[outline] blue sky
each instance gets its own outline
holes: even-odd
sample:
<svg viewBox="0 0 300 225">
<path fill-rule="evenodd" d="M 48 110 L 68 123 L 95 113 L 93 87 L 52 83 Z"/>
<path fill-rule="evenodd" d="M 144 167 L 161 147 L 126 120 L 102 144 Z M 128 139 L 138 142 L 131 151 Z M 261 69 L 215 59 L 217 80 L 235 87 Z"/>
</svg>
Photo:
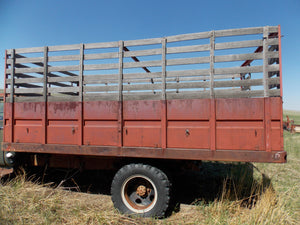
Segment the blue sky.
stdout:
<svg viewBox="0 0 300 225">
<path fill-rule="evenodd" d="M 259 0 L 245 1 L 235 0 L 205 1 L 197 0 L 173 1 L 153 0 L 149 1 L 137 0 L 116 1 L 88 0 L 83 1 L 67 0 L 0 0 L 0 87 L 3 87 L 4 75 L 4 53 L 5 49 L 43 46 L 48 45 L 57 45 L 102 42 L 158 37 L 187 33 L 234 28 L 281 25 L 283 37 L 282 42 L 282 53 L 284 109 L 300 110 L 300 54 L 300 0 Z"/>
</svg>

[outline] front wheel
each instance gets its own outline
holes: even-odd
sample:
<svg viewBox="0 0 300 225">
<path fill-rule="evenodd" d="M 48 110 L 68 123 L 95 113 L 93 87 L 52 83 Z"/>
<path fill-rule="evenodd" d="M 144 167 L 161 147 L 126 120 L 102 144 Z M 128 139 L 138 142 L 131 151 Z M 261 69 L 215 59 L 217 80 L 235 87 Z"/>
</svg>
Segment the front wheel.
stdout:
<svg viewBox="0 0 300 225">
<path fill-rule="evenodd" d="M 162 217 L 164 216 L 169 205 L 170 199 L 170 183 L 165 173 L 157 168 L 148 165 L 140 164 L 130 164 L 121 168 L 116 174 L 113 180 L 111 188 L 112 200 L 116 208 L 121 212 L 127 214 L 136 214 L 145 217 Z"/>
</svg>

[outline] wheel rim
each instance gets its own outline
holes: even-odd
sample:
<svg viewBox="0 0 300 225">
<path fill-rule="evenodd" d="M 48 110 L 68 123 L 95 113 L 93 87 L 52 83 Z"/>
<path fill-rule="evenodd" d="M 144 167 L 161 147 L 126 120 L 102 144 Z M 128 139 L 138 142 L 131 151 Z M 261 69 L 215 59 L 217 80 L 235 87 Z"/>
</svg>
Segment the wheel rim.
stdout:
<svg viewBox="0 0 300 225">
<path fill-rule="evenodd" d="M 137 213 L 144 213 L 150 211 L 155 205 L 157 201 L 157 191 L 156 187 L 152 181 L 147 177 L 142 175 L 133 175 L 125 180 L 122 186 L 121 193 L 122 199 L 127 208 L 131 210 L 132 212 Z"/>
</svg>

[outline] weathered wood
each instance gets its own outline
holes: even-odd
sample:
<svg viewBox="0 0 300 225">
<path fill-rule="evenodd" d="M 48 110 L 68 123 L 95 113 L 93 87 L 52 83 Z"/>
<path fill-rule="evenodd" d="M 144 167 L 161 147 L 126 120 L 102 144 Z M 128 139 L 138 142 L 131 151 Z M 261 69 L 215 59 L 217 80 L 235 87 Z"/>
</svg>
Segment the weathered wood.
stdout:
<svg viewBox="0 0 300 225">
<path fill-rule="evenodd" d="M 111 69 L 117 69 L 119 68 L 119 64 L 117 63 L 112 63 L 110 64 L 96 64 L 86 65 L 84 66 L 84 70 L 103 70 L 108 69 L 106 70 Z"/>
<path fill-rule="evenodd" d="M 83 81 L 84 65 L 84 44 L 81 44 L 80 47 L 80 52 L 79 69 L 79 84 L 78 82 L 79 90 L 79 98 L 82 103 L 83 99 Z M 81 110 L 82 112 L 82 107 Z M 80 119 L 82 120 L 82 118 Z M 84 121 L 80 121 L 82 122 Z M 80 144 L 82 144 L 81 142 Z"/>
<path fill-rule="evenodd" d="M 62 95 L 55 95 L 53 96 L 48 96 L 48 102 L 75 102 L 79 101 L 79 96 Z"/>
<path fill-rule="evenodd" d="M 89 54 L 85 54 L 84 57 L 85 60 L 89 60 L 102 59 L 107 59 L 118 58 L 118 52 L 108 52 L 110 53 L 105 53 Z"/>
<path fill-rule="evenodd" d="M 42 63 L 43 61 L 43 57 L 32 57 L 30 58 L 17 58 L 15 59 L 15 63 Z M 12 64 L 10 63 L 11 61 L 11 59 L 9 59 L 8 62 L 8 64 Z"/>
<path fill-rule="evenodd" d="M 263 28 L 261 27 L 256 27 L 252 28 L 243 28 L 237 29 L 219 30 L 215 31 L 215 37 L 235 36 L 240 35 L 258 34 L 263 33 Z"/>
<path fill-rule="evenodd" d="M 48 89 L 48 93 L 57 93 L 66 92 L 68 93 L 73 92 L 77 92 L 79 91 L 79 87 L 49 87 Z"/>
<path fill-rule="evenodd" d="M 134 62 L 128 62 L 124 63 L 123 68 L 132 68 L 149 67 L 156 67 L 161 66 L 161 60 L 152 60 L 154 61 L 150 61 Z"/>
<path fill-rule="evenodd" d="M 150 92 L 134 92 L 128 93 L 124 92 L 123 95 L 123 99 L 124 101 L 129 100 L 161 100 L 161 92 L 154 92 L 156 93 Z"/>
<path fill-rule="evenodd" d="M 166 56 L 166 47 L 167 41 L 166 43 L 166 38 L 162 38 L 161 43 L 162 41 L 162 60 L 161 65 L 162 69 L 161 78 L 162 82 L 161 83 L 161 98 L 162 100 L 166 100 L 166 67 L 167 63 Z"/>
<path fill-rule="evenodd" d="M 80 44 L 75 44 L 73 45 L 68 45 L 54 46 L 50 46 L 48 47 L 48 51 L 62 51 L 75 50 L 79 50 L 80 48 Z"/>
<path fill-rule="evenodd" d="M 166 89 L 181 89 L 198 88 L 209 88 L 210 86 L 210 82 L 208 81 L 202 81 L 200 82 L 193 82 L 177 83 L 167 83 L 166 87 L 168 88 Z"/>
<path fill-rule="evenodd" d="M 256 73 L 263 72 L 263 66 L 250 66 L 246 67 L 239 67 L 221 68 L 215 68 L 214 73 L 215 75 L 222 74 L 229 74 L 246 73 Z"/>
<path fill-rule="evenodd" d="M 223 62 L 240 61 L 253 60 L 257 59 L 261 59 L 263 58 L 263 54 L 261 53 L 248 53 L 250 54 L 245 54 L 227 55 L 223 55 L 215 56 L 215 62 Z"/>
<path fill-rule="evenodd" d="M 123 61 L 124 47 L 124 43 L 125 42 L 121 41 L 119 43 L 119 68 L 118 85 L 119 96 L 118 100 L 121 101 L 123 100 L 123 94 L 122 96 L 123 88 L 123 69 L 124 65 Z M 119 120 L 123 120 L 120 118 L 119 118 Z M 118 121 L 120 122 L 122 121 Z"/>
<path fill-rule="evenodd" d="M 161 72 L 153 72 L 149 73 L 124 73 L 123 76 L 124 80 L 126 80 L 126 83 L 128 79 L 133 79 L 137 78 L 135 79 L 142 78 L 160 78 L 161 76 Z"/>
<path fill-rule="evenodd" d="M 124 91 L 139 90 L 155 90 L 160 89 L 162 88 L 162 84 L 158 83 L 156 84 L 131 84 L 123 85 L 123 89 Z"/>
<path fill-rule="evenodd" d="M 127 51 L 123 53 L 125 58 L 126 57 L 143 56 L 158 55 L 162 54 L 162 50 L 160 49 L 149 49 L 147 50 L 143 50 L 131 51 Z"/>
<path fill-rule="evenodd" d="M 198 70 L 185 70 L 171 71 L 167 71 L 167 77 L 182 76 L 188 76 L 205 75 L 209 75 L 210 73 L 210 69 L 200 69 Z"/>
<path fill-rule="evenodd" d="M 14 83 L 15 77 L 15 50 L 13 49 L 11 53 L 11 60 L 12 58 L 11 69 L 10 68 L 11 72 L 10 71 L 11 76 L 10 91 L 10 102 L 13 103 L 14 101 L 14 95 L 15 87 Z M 13 119 L 13 115 L 11 115 L 12 118 L 10 119 Z M 7 68 L 6 71 L 8 70 Z"/>
<path fill-rule="evenodd" d="M 86 93 L 85 95 L 84 93 L 84 101 L 102 101 L 100 100 L 105 101 L 118 101 L 118 93 L 100 93 L 94 94 L 90 93 Z"/>
<path fill-rule="evenodd" d="M 116 74 L 101 74 L 97 75 L 84 75 L 84 81 L 86 84 L 90 84 L 96 81 L 105 81 L 116 80 L 117 83 L 118 79 L 118 75 Z"/>
<path fill-rule="evenodd" d="M 215 55 L 214 57 L 215 45 L 215 31 L 211 31 L 210 38 L 210 98 L 215 98 L 214 93 L 214 76 L 215 72 L 214 65 Z"/>
<path fill-rule="evenodd" d="M 226 89 L 222 90 L 215 90 L 215 97 L 220 98 L 244 98 L 259 97 L 263 95 L 263 90 L 256 90 L 246 91 L 242 91 L 239 89 L 235 90 L 229 89 Z"/>
<path fill-rule="evenodd" d="M 44 58 L 43 63 L 44 67 L 43 76 L 43 99 L 44 97 L 43 101 L 46 102 L 47 102 L 47 85 L 48 79 L 47 81 L 48 77 L 48 47 L 45 46 L 44 49 Z M 45 117 L 46 119 L 46 114 Z"/>
<path fill-rule="evenodd" d="M 49 67 L 48 70 L 50 72 L 57 72 L 72 71 L 78 71 L 79 69 L 79 65 L 74 65 L 70 66 L 57 66 Z"/>
<path fill-rule="evenodd" d="M 43 102 L 44 98 L 45 97 L 40 96 L 42 97 L 15 97 L 14 100 L 16 102 Z"/>
<path fill-rule="evenodd" d="M 192 91 L 178 92 L 178 93 L 174 91 L 168 91 L 166 94 L 167 99 L 194 99 L 209 98 L 210 96 L 210 92 L 209 90 L 207 91 Z"/>
<path fill-rule="evenodd" d="M 124 46 L 135 46 L 146 45 L 161 44 L 161 38 L 152 38 L 150 39 L 146 39 L 134 40 L 124 41 Z"/>
<path fill-rule="evenodd" d="M 117 85 L 111 86 L 113 85 L 108 85 L 104 86 L 104 85 L 102 86 L 84 86 L 83 89 L 84 92 L 97 92 L 112 91 L 118 91 L 118 87 Z"/>
<path fill-rule="evenodd" d="M 14 92 L 15 94 L 30 93 L 43 93 L 43 88 L 15 88 Z"/>
<path fill-rule="evenodd" d="M 31 48 L 23 48 L 15 49 L 15 54 L 28 53 L 30 53 L 43 52 L 44 48 L 45 47 L 33 47 Z"/>
<path fill-rule="evenodd" d="M 167 54 L 182 53 L 194 52 L 209 51 L 210 47 L 209 43 L 204 45 L 199 45 L 185 46 L 175 47 L 171 47 L 167 48 Z"/>
<path fill-rule="evenodd" d="M 61 56 L 49 56 L 48 58 L 48 62 L 66 61 L 75 61 L 80 60 L 80 55 L 65 55 Z"/>
<path fill-rule="evenodd" d="M 269 48 L 268 38 L 269 36 L 269 27 L 264 27 L 263 32 L 263 79 L 264 93 L 264 97 L 269 97 L 269 92 L 268 75 L 268 55 L 267 55 Z"/>
<path fill-rule="evenodd" d="M 23 78 L 21 79 L 15 79 L 15 84 L 31 83 L 42 83 L 44 82 L 44 78 Z M 10 79 L 9 78 L 8 83 L 10 83 Z"/>
<path fill-rule="evenodd" d="M 166 61 L 167 66 L 178 65 L 183 65 L 196 64 L 209 63 L 210 61 L 210 57 L 196 57 L 192 58 L 184 58 L 174 59 L 170 59 Z"/>
<path fill-rule="evenodd" d="M 43 68 L 41 67 L 32 67 L 28 68 L 15 68 L 15 73 L 43 73 Z M 10 69 L 6 71 L 8 72 L 9 73 L 10 73 Z"/>
<path fill-rule="evenodd" d="M 240 48 L 255 47 L 262 46 L 263 41 L 261 40 L 251 40 L 249 41 L 242 41 L 234 42 L 216 43 L 215 46 L 215 50 L 232 49 L 236 48 Z"/>
<path fill-rule="evenodd" d="M 48 83 L 64 82 L 75 82 L 79 81 L 79 77 L 78 76 L 76 77 L 72 76 L 74 77 L 49 77 L 48 79 Z"/>
<path fill-rule="evenodd" d="M 263 84 L 263 79 L 250 79 L 248 80 L 237 80 L 219 81 L 215 81 L 214 83 L 214 87 L 231 87 L 248 86 L 259 86 Z"/>
<path fill-rule="evenodd" d="M 170 36 L 167 37 L 167 41 L 168 43 L 172 42 L 185 41 L 189 40 L 202 39 L 209 38 L 210 36 L 210 32 L 201 32 L 199 33 L 185 34 Z"/>
</svg>

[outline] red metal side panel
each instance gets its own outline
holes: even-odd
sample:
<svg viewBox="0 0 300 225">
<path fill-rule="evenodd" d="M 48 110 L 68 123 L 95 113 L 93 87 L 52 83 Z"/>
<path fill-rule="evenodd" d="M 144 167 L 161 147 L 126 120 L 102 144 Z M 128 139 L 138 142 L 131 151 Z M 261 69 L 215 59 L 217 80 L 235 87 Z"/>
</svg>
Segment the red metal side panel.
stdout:
<svg viewBox="0 0 300 225">
<path fill-rule="evenodd" d="M 190 148 L 197 149 L 195 148 L 209 149 L 210 145 L 209 121 L 210 115 L 210 99 L 187 99 L 183 100 L 168 100 L 167 103 L 167 148 Z"/>
<path fill-rule="evenodd" d="M 167 144 L 168 148 L 182 148 L 205 149 L 209 149 L 210 145 L 209 128 L 209 122 L 207 121 L 169 121 L 168 123 L 167 138 Z"/>
<path fill-rule="evenodd" d="M 148 101 L 125 101 L 123 104 L 123 119 L 124 123 L 123 132 L 123 146 L 142 147 L 162 147 L 161 132 L 161 105 L 160 101 L 152 100 Z"/>
<path fill-rule="evenodd" d="M 14 103 L 14 138 L 14 142 L 35 143 L 43 143 L 44 137 L 44 127 L 43 120 L 42 116 L 44 115 L 45 107 L 45 103 L 39 102 L 24 102 L 20 103 Z"/>
<path fill-rule="evenodd" d="M 210 116 L 210 99 L 187 99 L 185 100 L 168 100 L 167 103 L 167 117 L 169 121 L 172 120 L 209 120 Z"/>
<path fill-rule="evenodd" d="M 119 141 L 118 124 L 118 117 L 119 109 L 118 102 L 108 101 L 99 101 L 95 102 L 84 102 L 84 129 L 83 133 L 84 137 L 83 145 L 96 145 L 113 146 L 117 146 Z"/>
<path fill-rule="evenodd" d="M 12 109 L 12 104 L 10 103 L 4 103 L 4 124 L 3 141 L 6 142 L 12 142 L 12 135 L 11 137 L 12 129 L 12 123 L 11 119 Z"/>
<path fill-rule="evenodd" d="M 73 144 L 77 145 L 79 137 L 80 122 L 81 102 L 48 102 L 48 116 L 47 139 L 47 144 Z"/>
</svg>

